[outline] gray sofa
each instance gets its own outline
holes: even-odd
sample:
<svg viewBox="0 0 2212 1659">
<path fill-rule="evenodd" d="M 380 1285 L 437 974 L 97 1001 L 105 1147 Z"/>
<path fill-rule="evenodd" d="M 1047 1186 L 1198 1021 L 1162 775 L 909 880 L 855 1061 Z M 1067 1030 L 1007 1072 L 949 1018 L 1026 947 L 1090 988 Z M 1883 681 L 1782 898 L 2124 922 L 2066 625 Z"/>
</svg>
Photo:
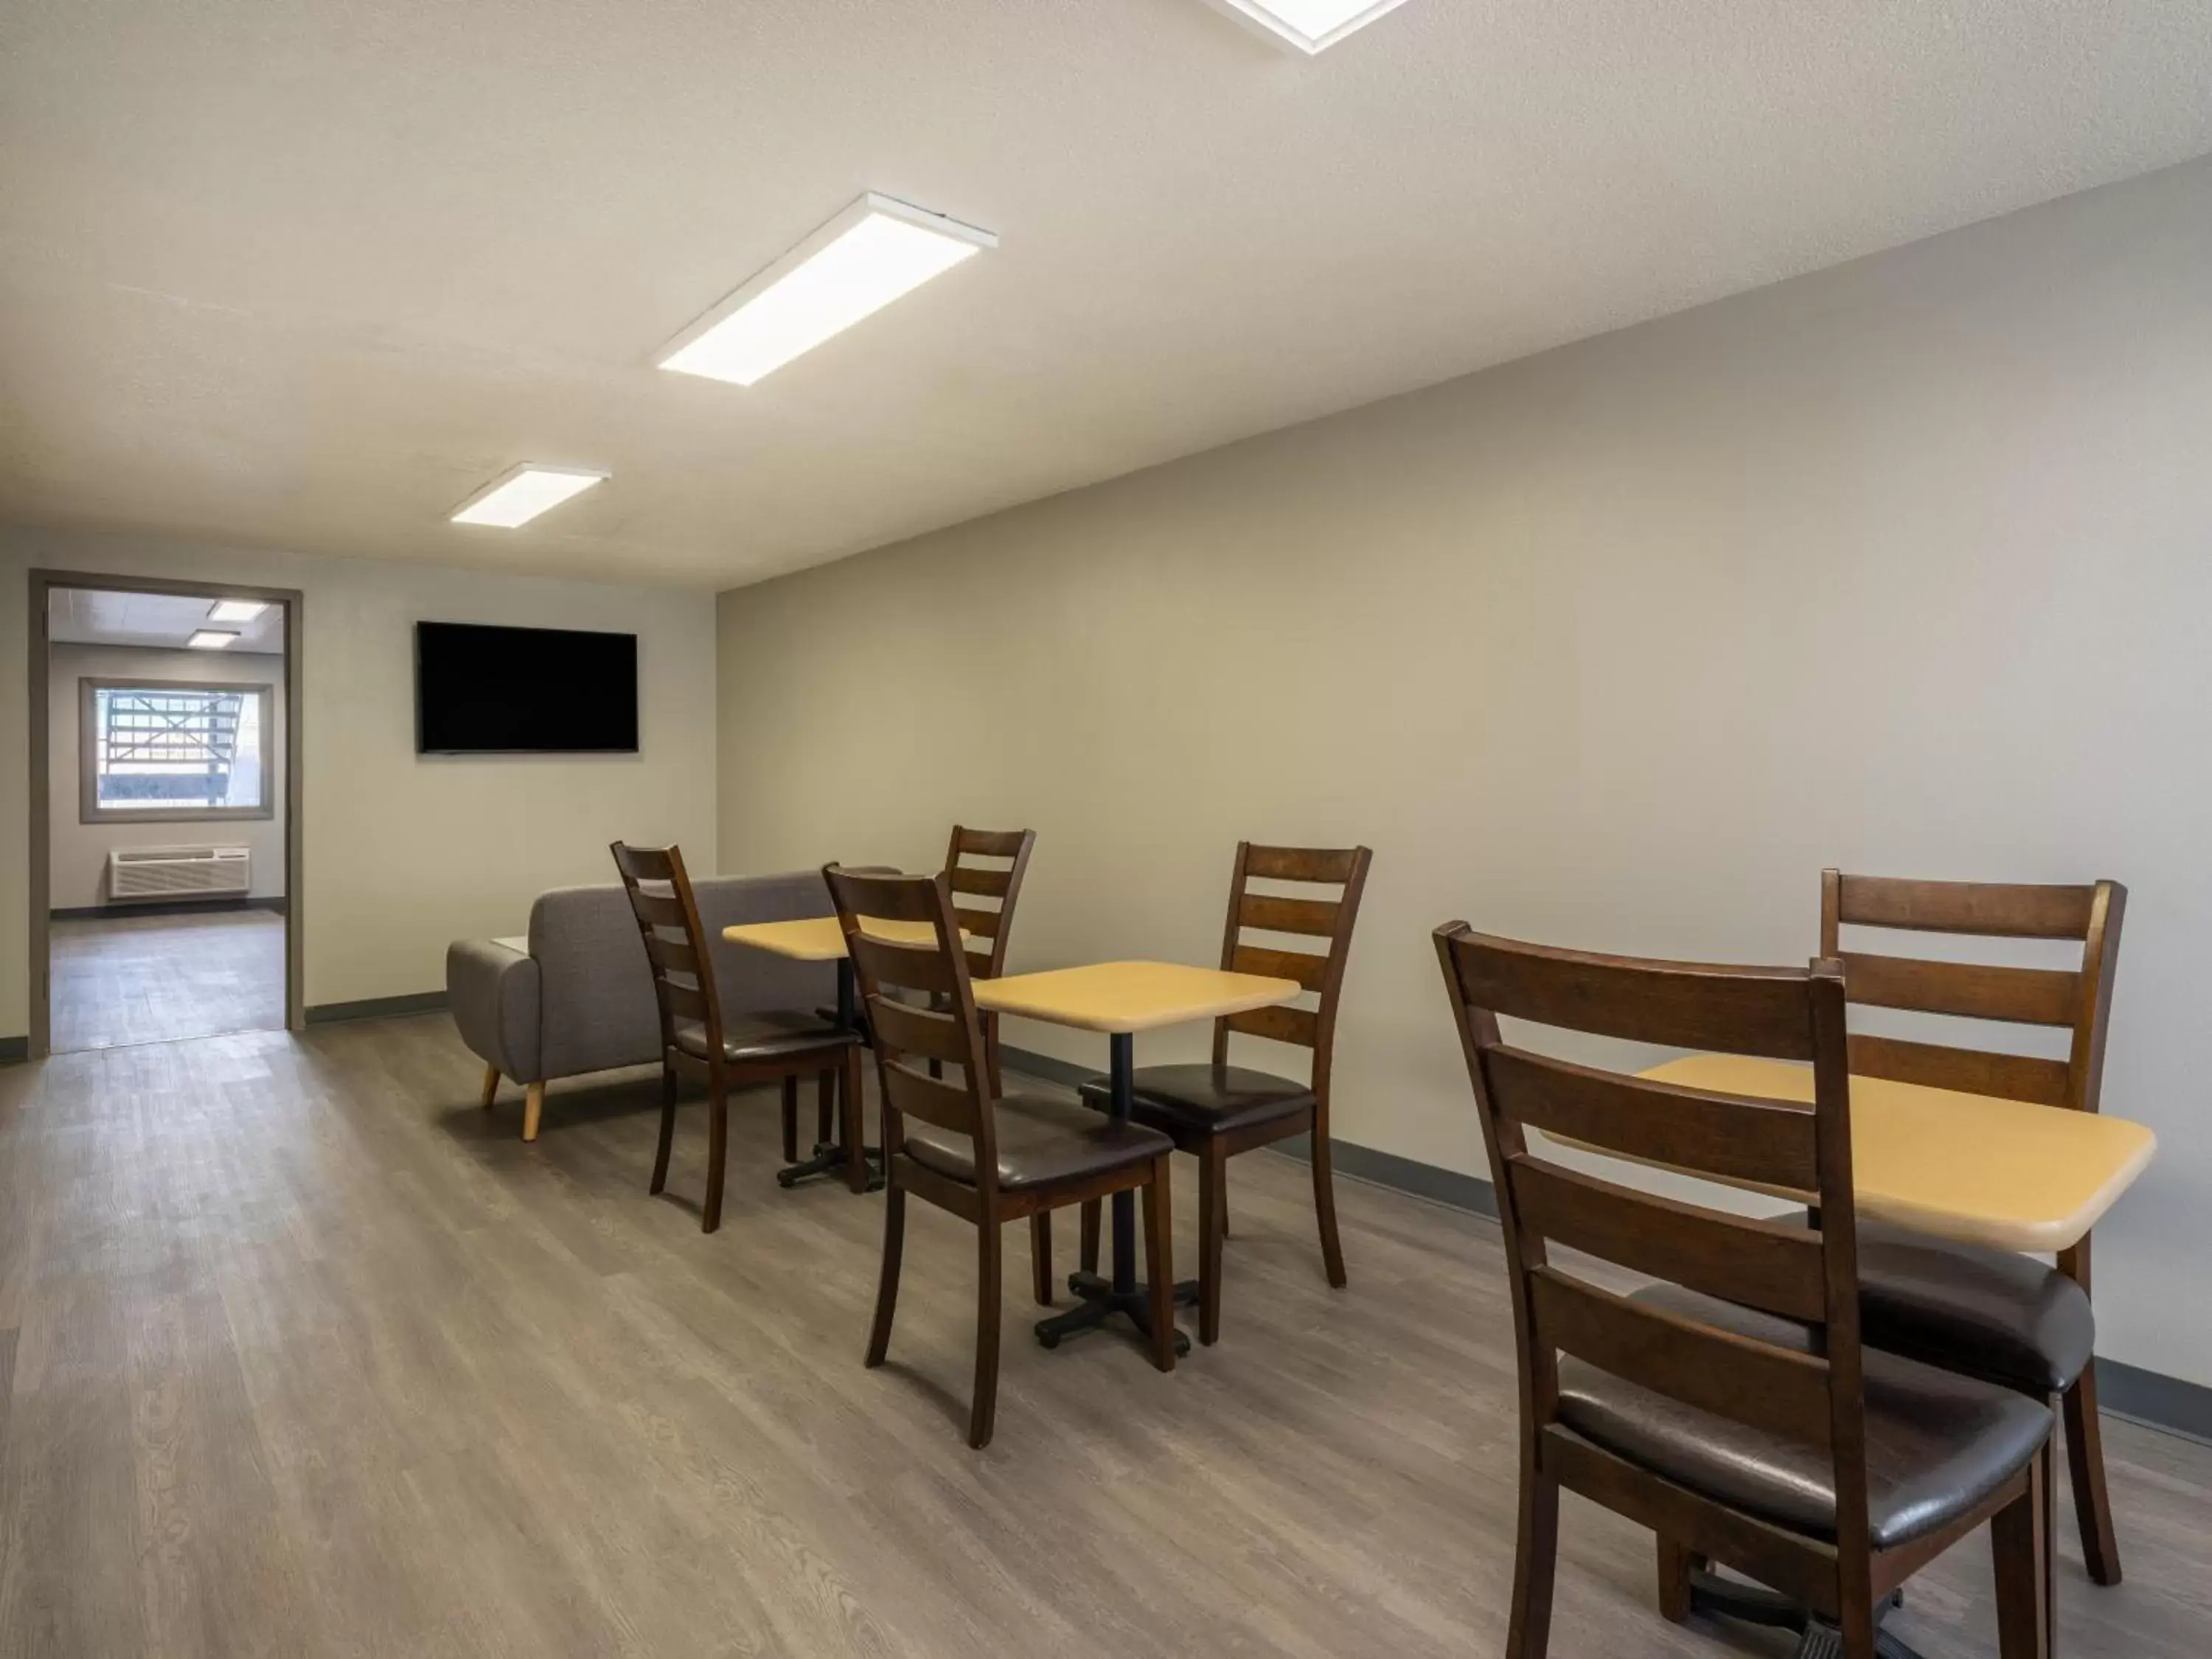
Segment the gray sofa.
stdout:
<svg viewBox="0 0 2212 1659">
<path fill-rule="evenodd" d="M 620 884 L 553 890 L 532 905 L 526 939 L 459 940 L 449 947 L 446 968 L 449 1006 L 464 1041 L 487 1065 L 483 1104 L 490 1106 L 501 1077 L 526 1086 L 523 1139 L 536 1139 L 549 1079 L 660 1061 L 659 1013 L 639 929 Z M 835 999 L 834 964 L 805 963 L 722 942 L 720 930 L 732 924 L 824 916 L 833 911 L 821 873 L 812 870 L 762 877 L 699 878 L 693 884 L 701 917 L 713 943 L 715 978 L 725 1014 L 820 1007 Z"/>
</svg>

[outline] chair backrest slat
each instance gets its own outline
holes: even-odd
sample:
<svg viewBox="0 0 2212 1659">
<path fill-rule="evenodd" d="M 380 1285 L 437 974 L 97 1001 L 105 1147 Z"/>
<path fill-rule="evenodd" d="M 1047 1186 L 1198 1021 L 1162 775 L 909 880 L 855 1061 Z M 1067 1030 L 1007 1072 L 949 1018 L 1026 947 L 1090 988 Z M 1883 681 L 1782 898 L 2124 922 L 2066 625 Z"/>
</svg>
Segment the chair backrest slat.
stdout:
<svg viewBox="0 0 2212 1659">
<path fill-rule="evenodd" d="M 1306 991 L 1319 992 L 1324 984 L 1328 963 L 1327 957 L 1239 943 L 1233 951 L 1229 965 L 1232 971 L 1294 980 Z"/>
<path fill-rule="evenodd" d="M 1850 1063 L 1853 1074 L 1929 1087 L 2002 1097 L 2035 1104 L 2064 1106 L 2070 1103 L 2070 1072 L 2066 1061 L 1953 1047 L 1866 1034 L 1854 1034 L 1850 1040 Z"/>
<path fill-rule="evenodd" d="M 676 1048 L 676 1022 L 695 1022 L 705 1027 L 705 1063 L 715 1072 L 724 1064 L 724 1032 L 711 951 L 680 848 L 633 847 L 617 841 L 610 848 L 639 927 L 648 967 L 653 976 L 665 1054 Z M 647 883 L 666 890 L 649 890 Z"/>
<path fill-rule="evenodd" d="M 896 1050 L 914 1053 L 940 1062 L 964 1063 L 965 1053 L 958 1024 L 948 1012 L 884 999 L 873 1006 L 872 1014 L 878 1036 Z"/>
<path fill-rule="evenodd" d="M 2072 971 L 1936 961 L 1848 951 L 1840 953 L 1851 1001 L 1863 1005 L 2021 1024 L 2071 1026 L 2080 997 L 2080 975 Z"/>
<path fill-rule="evenodd" d="M 1839 921 L 1902 931 L 1922 931 L 1976 936 L 2081 940 L 2087 936 L 2098 890 L 2094 885 L 2036 885 L 1915 880 L 1851 876 L 1838 872 Z"/>
<path fill-rule="evenodd" d="M 1249 848 L 1246 872 L 1251 878 L 1292 881 L 1319 884 L 1348 884 L 1360 871 L 1362 861 L 1358 849 L 1327 849 L 1254 846 Z"/>
<path fill-rule="evenodd" d="M 1223 1016 L 1220 1023 L 1226 1030 L 1310 1048 L 1318 1047 L 1319 1017 L 1315 1011 L 1285 1006 L 1276 1006 Z"/>
<path fill-rule="evenodd" d="M 848 953 L 861 977 L 872 977 L 882 984 L 925 991 L 934 994 L 949 995 L 953 991 L 956 975 L 932 946 L 886 939 L 866 934 L 864 918 L 861 933 L 848 937 Z"/>
<path fill-rule="evenodd" d="M 1036 836 L 1034 830 L 994 831 L 957 826 L 954 834 L 956 842 L 961 850 L 982 856 L 1018 860 L 1033 846 Z M 957 860 L 948 859 L 948 864 Z"/>
<path fill-rule="evenodd" d="M 1627 1188 L 1523 1155 L 1513 1160 L 1516 1206 L 1522 1224 L 1548 1241 L 1726 1300 L 1793 1319 L 1816 1322 L 1825 1317 L 1824 1257 L 1820 1237 L 1797 1223 L 1737 1218 Z M 1666 1224 L 1652 1225 L 1655 1211 Z"/>
<path fill-rule="evenodd" d="M 975 939 L 987 941 L 987 948 L 965 951 L 971 977 L 996 978 L 1003 973 L 1014 915 L 1036 836 L 1035 830 L 992 831 L 956 824 L 952 830 L 944 868 L 944 879 L 954 902 L 958 926 Z M 1006 860 L 1002 866 L 978 865 L 977 859 Z M 995 907 L 968 901 L 995 901 Z"/>
<path fill-rule="evenodd" d="M 1635 961 L 1548 947 L 1511 945 L 1470 933 L 1457 956 L 1469 1005 L 1542 1024 L 1668 1047 L 1711 1050 L 1798 1060 L 1812 1059 L 1812 1040 L 1805 1013 L 1802 974 L 1785 970 Z"/>
<path fill-rule="evenodd" d="M 1337 931 L 1339 906 L 1333 902 L 1276 896 L 1246 893 L 1239 914 L 1242 927 L 1259 931 L 1328 938 Z"/>
<path fill-rule="evenodd" d="M 972 1139 L 979 1190 L 996 1190 L 995 1105 L 968 965 L 945 877 L 861 874 L 831 865 L 823 871 L 870 1024 L 883 1100 L 885 1153 L 895 1158 L 904 1143 L 900 1120 L 908 1115 Z M 927 922 L 934 936 L 929 944 L 897 943 L 866 932 L 870 921 Z M 908 1061 L 960 1067 L 959 1082 L 928 1076 Z M 896 993 L 927 993 L 935 1006 L 921 1008 Z"/>
<path fill-rule="evenodd" d="M 1830 1365 L 1822 1358 L 1743 1336 L 1640 1304 L 1545 1267 L 1529 1274 L 1535 1327 L 1540 1340 L 1608 1371 L 1692 1407 L 1828 1451 L 1831 1436 Z"/>
<path fill-rule="evenodd" d="M 2100 1097 L 2107 1021 L 2127 892 L 2118 882 L 2070 885 L 1914 880 L 1856 876 L 1832 869 L 1822 872 L 1821 951 L 1844 962 L 1850 1002 L 1911 1012 L 2071 1030 L 2070 1049 L 2064 1061 L 1952 1044 L 1869 1035 L 1851 1038 L 1853 1068 L 1866 1076 L 2094 1111 Z M 1846 926 L 1988 938 L 2079 941 L 2082 947 L 2079 967 L 2060 970 L 1844 951 L 1840 932 Z"/>
<path fill-rule="evenodd" d="M 1241 1034 L 1309 1048 L 1313 1052 L 1311 1079 L 1320 1115 L 1326 1119 L 1336 1021 L 1349 950 L 1373 854 L 1364 847 L 1341 849 L 1273 847 L 1240 842 L 1237 849 L 1220 963 L 1224 969 L 1291 980 L 1316 999 L 1312 1008 L 1285 1005 L 1224 1017 L 1215 1022 L 1212 1062 L 1225 1065 L 1231 1034 Z M 1253 879 L 1336 889 L 1328 898 L 1285 896 L 1249 891 Z M 1318 938 L 1328 941 L 1321 953 L 1285 949 L 1278 943 L 1249 942 L 1242 937 L 1245 931 Z"/>
<path fill-rule="evenodd" d="M 1691 1169 L 1715 1177 L 1793 1193 L 1814 1191 L 1819 1182 L 1814 1113 L 1810 1106 L 1720 1094 L 1613 1073 L 1502 1044 L 1487 1051 L 1485 1063 L 1497 1109 L 1522 1123 L 1634 1160 Z"/>
<path fill-rule="evenodd" d="M 948 862 L 946 872 L 948 888 L 955 894 L 971 894 L 1003 899 L 1013 886 L 1013 874 L 1011 869 L 999 870 Z"/>
<path fill-rule="evenodd" d="M 879 1073 L 886 1103 L 895 1113 L 915 1117 L 959 1133 L 975 1136 L 980 1120 L 979 1107 L 969 1089 L 915 1071 L 902 1060 L 883 1062 Z"/>
</svg>

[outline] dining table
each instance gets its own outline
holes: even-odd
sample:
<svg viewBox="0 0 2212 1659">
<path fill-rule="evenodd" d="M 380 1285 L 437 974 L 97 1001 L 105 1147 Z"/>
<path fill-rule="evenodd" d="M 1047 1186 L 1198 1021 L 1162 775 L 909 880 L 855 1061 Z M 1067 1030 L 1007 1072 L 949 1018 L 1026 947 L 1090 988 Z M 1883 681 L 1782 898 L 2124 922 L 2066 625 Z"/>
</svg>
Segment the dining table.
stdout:
<svg viewBox="0 0 2212 1659">
<path fill-rule="evenodd" d="M 841 921 L 834 915 L 734 925 L 722 930 L 726 942 L 763 951 L 799 962 L 836 964 L 836 1027 L 867 1041 L 866 1024 L 858 1006 L 856 979 Z M 810 1156 L 778 1170 L 777 1181 L 787 1188 L 812 1176 L 847 1170 L 859 1189 L 875 1190 L 884 1184 L 882 1151 L 865 1146 L 860 1100 L 852 1103 L 850 1133 L 864 1143 L 856 1149 L 842 1140 L 818 1139 Z M 927 923 L 866 919 L 866 931 L 872 936 L 902 944 L 934 943 L 935 934 Z"/>
<path fill-rule="evenodd" d="M 1850 1089 L 1853 1200 L 1856 1213 L 1954 1243 L 2040 1254 L 2060 1254 L 2078 1243 L 2142 1173 L 2156 1154 L 2156 1135 L 2148 1127 L 2124 1118 L 1853 1073 Z M 1644 1078 L 1692 1090 L 1813 1103 L 1814 1070 L 1802 1063 L 1709 1052 L 1675 1059 L 1640 1072 Z M 1806 1610 L 1775 1591 L 1701 1568 L 1690 1577 L 1692 1608 L 1745 1622 L 1802 1630 Z M 1813 1195 L 1697 1171 L 1698 1178 L 1802 1205 Z M 1546 1139 L 1617 1159 L 1623 1155 L 1555 1135 Z M 1910 1651 L 1884 1633 L 1885 1653 Z M 1885 1602 L 1880 1618 L 1901 1601 L 1901 1591 Z"/>
<path fill-rule="evenodd" d="M 1109 1054 L 1109 1113 L 1115 1121 L 1128 1121 L 1133 1100 L 1134 1042 L 1138 1034 L 1291 1002 L 1304 990 L 1294 980 L 1156 961 L 1110 961 L 974 981 L 975 1006 L 997 1013 L 1107 1036 Z M 1118 1314 L 1147 1338 L 1152 1328 L 1146 1286 L 1137 1280 L 1135 1194 L 1124 1190 L 1110 1198 L 1112 1261 L 1108 1277 L 1078 1270 L 1067 1280 L 1079 1303 L 1073 1310 L 1041 1321 L 1033 1328 L 1040 1344 L 1052 1350 L 1070 1334 L 1104 1325 Z M 1178 1355 L 1188 1352 L 1188 1337 L 1178 1329 L 1175 1345 Z"/>
</svg>

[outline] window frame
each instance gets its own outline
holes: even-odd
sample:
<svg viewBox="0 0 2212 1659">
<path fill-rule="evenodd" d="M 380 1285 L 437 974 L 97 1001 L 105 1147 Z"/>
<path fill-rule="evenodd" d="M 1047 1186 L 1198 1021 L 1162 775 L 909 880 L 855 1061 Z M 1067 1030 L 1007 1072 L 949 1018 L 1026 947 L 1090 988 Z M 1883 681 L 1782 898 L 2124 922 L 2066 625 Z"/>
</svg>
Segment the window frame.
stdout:
<svg viewBox="0 0 2212 1659">
<path fill-rule="evenodd" d="M 275 760 L 275 683 L 168 679 L 134 677 L 83 677 L 79 679 L 78 757 L 79 767 L 79 822 L 83 824 L 273 821 L 280 790 Z M 259 748 L 262 803 L 257 807 L 201 807 L 136 808 L 102 805 L 98 796 L 98 693 L 103 690 L 184 691 L 253 695 L 260 699 Z"/>
</svg>

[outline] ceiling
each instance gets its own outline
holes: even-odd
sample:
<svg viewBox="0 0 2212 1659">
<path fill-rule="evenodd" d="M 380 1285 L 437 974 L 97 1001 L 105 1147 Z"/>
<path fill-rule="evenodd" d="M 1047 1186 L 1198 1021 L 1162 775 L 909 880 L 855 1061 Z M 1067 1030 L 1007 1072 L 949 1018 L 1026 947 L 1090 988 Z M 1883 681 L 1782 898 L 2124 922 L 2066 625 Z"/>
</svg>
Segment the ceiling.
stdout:
<svg viewBox="0 0 2212 1659">
<path fill-rule="evenodd" d="M 603 1 L 72 0 L 0 8 L 0 518 L 132 528 L 333 552 L 727 586 L 1121 473 L 2212 150 L 2212 35 L 2200 0 L 1413 0 L 1318 58 L 1283 52 L 1199 0 L 784 0 L 610 6 Z M 998 232 L 1003 242 L 749 390 L 655 371 L 655 348 L 865 190 L 881 191 Z M 611 468 L 611 481 L 520 532 L 451 526 L 445 515 L 486 481 L 525 459 Z"/>
<path fill-rule="evenodd" d="M 251 622 L 210 622 L 210 612 L 214 599 L 204 597 L 57 588 L 48 592 L 49 639 L 61 642 L 186 649 L 191 635 L 204 628 L 238 632 L 240 638 L 223 653 L 283 653 L 283 607 L 272 605 Z"/>
</svg>

